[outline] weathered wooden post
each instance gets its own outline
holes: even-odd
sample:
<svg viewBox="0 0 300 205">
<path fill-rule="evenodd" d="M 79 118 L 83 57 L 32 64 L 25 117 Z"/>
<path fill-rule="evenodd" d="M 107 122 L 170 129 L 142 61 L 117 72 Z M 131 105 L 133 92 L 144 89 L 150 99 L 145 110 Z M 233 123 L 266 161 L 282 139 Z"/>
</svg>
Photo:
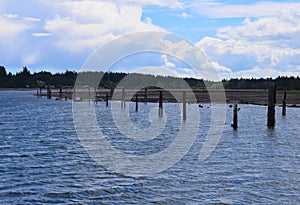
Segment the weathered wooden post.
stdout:
<svg viewBox="0 0 300 205">
<path fill-rule="evenodd" d="M 183 91 L 183 121 L 186 121 L 186 91 Z"/>
<path fill-rule="evenodd" d="M 73 91 L 73 101 L 77 100 L 76 99 L 76 91 L 74 86 Z"/>
<path fill-rule="evenodd" d="M 51 99 L 52 95 L 51 96 L 51 91 L 50 86 L 47 86 L 47 98 L 50 99 Z"/>
<path fill-rule="evenodd" d="M 89 102 L 90 104 L 91 97 L 91 93 L 90 86 L 88 86 L 89 96 Z"/>
<path fill-rule="evenodd" d="M 126 108 L 125 99 L 125 88 L 122 89 L 122 94 L 121 105 L 121 109 L 125 109 Z"/>
<path fill-rule="evenodd" d="M 94 87 L 94 103 L 97 103 L 97 87 Z"/>
<path fill-rule="evenodd" d="M 59 99 L 62 99 L 62 86 L 60 86 L 59 89 Z"/>
<path fill-rule="evenodd" d="M 42 96 L 42 89 L 44 88 L 40 87 L 40 91 L 39 95 Z"/>
<path fill-rule="evenodd" d="M 239 103 L 235 102 L 233 108 L 233 122 L 232 126 L 234 130 L 237 130 L 238 128 L 238 104 Z"/>
<path fill-rule="evenodd" d="M 39 91 L 37 89 L 37 94 L 36 95 L 38 99 L 39 96 Z"/>
<path fill-rule="evenodd" d="M 136 107 L 135 111 L 138 112 L 138 94 L 136 94 L 135 97 L 136 97 L 135 102 L 136 100 Z"/>
<path fill-rule="evenodd" d="M 282 116 L 286 116 L 286 91 L 284 91 L 283 103 L 282 108 Z"/>
<path fill-rule="evenodd" d="M 163 93 L 161 90 L 159 93 L 159 108 L 158 113 L 159 117 L 163 117 Z"/>
<path fill-rule="evenodd" d="M 106 93 L 106 97 L 105 98 L 106 102 L 106 106 L 107 108 L 109 104 L 108 101 L 108 93 Z"/>
<path fill-rule="evenodd" d="M 268 95 L 268 119 L 267 126 L 270 128 L 275 126 L 275 112 L 276 96 L 276 87 L 275 83 L 273 83 L 269 86 Z"/>
<path fill-rule="evenodd" d="M 67 101 L 68 97 L 66 95 L 65 97 L 65 101 Z"/>
<path fill-rule="evenodd" d="M 144 103 L 147 104 L 147 88 L 145 88 L 144 99 Z"/>
</svg>

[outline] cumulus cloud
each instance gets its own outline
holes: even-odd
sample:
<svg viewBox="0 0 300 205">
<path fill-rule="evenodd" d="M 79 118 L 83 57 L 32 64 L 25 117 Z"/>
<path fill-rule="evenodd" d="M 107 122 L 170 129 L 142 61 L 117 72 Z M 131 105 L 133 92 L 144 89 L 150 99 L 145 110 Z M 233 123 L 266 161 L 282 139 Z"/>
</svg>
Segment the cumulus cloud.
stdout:
<svg viewBox="0 0 300 205">
<path fill-rule="evenodd" d="M 163 54 L 161 57 L 162 63 L 163 61 L 163 66 L 168 68 L 172 68 L 176 67 L 175 63 L 170 62 L 168 59 L 167 55 Z"/>
<path fill-rule="evenodd" d="M 141 20 L 142 16 L 142 7 L 136 5 L 116 4 L 111 2 L 101 1 L 63 1 L 59 3 L 60 10 L 63 6 L 65 12 L 67 12 L 67 17 L 61 16 L 56 16 L 55 18 L 46 20 L 45 30 L 53 35 L 56 39 L 56 46 L 71 51 L 82 51 L 85 49 L 94 49 L 117 37 L 130 33 L 139 31 L 162 30 L 161 28 L 153 25 L 150 19 L 148 19 L 144 22 Z"/>
<path fill-rule="evenodd" d="M 290 12 L 281 12 L 274 16 L 261 18 L 257 20 L 253 20 L 246 18 L 242 25 L 237 27 L 228 27 L 219 29 L 216 38 L 206 37 L 195 44 L 204 49 L 205 51 L 212 59 L 220 64 L 230 68 L 236 72 L 243 69 L 248 70 L 244 72 L 239 72 L 239 75 L 256 72 L 262 74 L 263 69 L 265 73 L 281 74 L 281 72 L 294 72 L 300 64 L 300 44 L 298 40 L 300 33 L 300 17 L 298 14 Z M 253 69 L 257 67 L 261 68 L 261 70 Z M 276 70 L 279 72 L 269 72 L 272 70 Z"/>
<path fill-rule="evenodd" d="M 189 6 L 193 11 L 201 15 L 211 18 L 225 18 L 248 17 L 254 17 L 258 18 L 263 17 L 272 16 L 276 15 L 278 11 L 287 10 L 292 10 L 296 12 L 300 12 L 300 2 L 291 3 L 293 2 L 283 2 L 259 1 L 255 3 L 251 4 L 226 4 L 218 1 L 212 0 L 210 1 L 193 1 Z"/>
<path fill-rule="evenodd" d="M 162 7 L 167 7 L 173 9 L 181 9 L 185 8 L 185 4 L 182 2 L 178 0 L 122 0 L 119 2 L 126 3 L 124 2 L 130 3 L 134 3 L 141 6 L 154 5 Z"/>
<path fill-rule="evenodd" d="M 268 78 L 266 77 L 276 78 L 279 76 L 289 76 L 287 77 L 294 76 L 300 76 L 300 71 L 293 72 L 287 71 L 280 71 L 273 69 L 268 69 L 256 67 L 255 68 L 247 70 L 245 70 L 229 73 L 222 73 L 219 75 L 223 78 L 228 78 L 226 79 L 233 78 L 262 78 L 260 77 Z"/>
</svg>

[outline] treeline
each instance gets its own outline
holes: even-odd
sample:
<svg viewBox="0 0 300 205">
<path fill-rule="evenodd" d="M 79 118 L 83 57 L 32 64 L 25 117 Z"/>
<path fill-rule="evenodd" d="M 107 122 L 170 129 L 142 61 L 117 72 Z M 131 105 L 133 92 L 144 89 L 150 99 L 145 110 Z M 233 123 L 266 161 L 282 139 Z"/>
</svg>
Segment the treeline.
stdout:
<svg viewBox="0 0 300 205">
<path fill-rule="evenodd" d="M 299 76 L 297 77 L 281 77 L 281 76 L 274 79 L 270 78 L 262 79 L 264 78 L 257 79 L 251 78 L 253 79 L 246 79 L 240 78 L 242 79 L 237 79 L 223 80 L 222 82 L 225 89 L 268 89 L 269 85 L 273 82 L 275 82 L 278 90 L 300 90 L 300 80 Z"/>
<path fill-rule="evenodd" d="M 188 78 L 184 78 L 184 82 L 182 79 L 168 76 L 157 76 L 141 74 L 132 74 L 129 76 L 125 73 L 113 72 L 115 73 L 109 72 L 104 73 L 102 72 L 90 72 L 88 73 L 81 73 L 88 79 L 94 80 L 101 75 L 102 79 L 98 86 L 105 88 L 114 88 L 117 86 L 122 86 L 122 83 L 130 87 L 138 87 L 141 85 L 145 85 L 145 86 L 153 84 L 158 87 L 173 88 L 185 88 L 187 85 L 193 89 L 203 89 L 207 86 L 213 86 L 218 87 L 221 82 L 204 81 L 200 79 Z M 78 73 L 74 71 L 66 71 L 63 73 L 52 74 L 51 72 L 43 71 L 31 73 L 27 67 L 23 67 L 22 71 L 15 74 L 7 73 L 6 68 L 0 65 L 0 88 L 35 88 L 48 86 L 48 85 L 56 87 L 63 86 L 74 86 Z M 225 89 L 267 89 L 271 82 L 275 82 L 278 90 L 300 90 L 300 77 L 279 77 L 275 79 L 270 78 L 262 79 L 238 79 L 222 80 L 222 83 Z M 129 78 L 123 78 L 127 76 Z"/>
</svg>

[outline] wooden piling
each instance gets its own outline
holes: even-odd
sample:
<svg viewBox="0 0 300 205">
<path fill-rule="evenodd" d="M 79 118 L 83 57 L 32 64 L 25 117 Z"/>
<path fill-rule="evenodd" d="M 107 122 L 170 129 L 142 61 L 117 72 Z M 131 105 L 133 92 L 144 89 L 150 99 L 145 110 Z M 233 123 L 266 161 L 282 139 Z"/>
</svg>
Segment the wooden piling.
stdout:
<svg viewBox="0 0 300 205">
<path fill-rule="evenodd" d="M 147 104 L 147 96 L 148 98 L 147 93 L 147 88 L 145 88 L 144 97 L 144 103 Z"/>
<path fill-rule="evenodd" d="M 237 130 L 238 128 L 238 104 L 239 103 L 235 102 L 233 108 L 233 122 L 232 126 L 234 130 Z"/>
<path fill-rule="evenodd" d="M 74 86 L 73 91 L 73 101 L 76 101 L 76 91 Z"/>
<path fill-rule="evenodd" d="M 44 88 L 40 87 L 40 90 L 39 95 L 42 96 L 42 89 Z"/>
<path fill-rule="evenodd" d="M 37 94 L 36 95 L 38 99 L 39 96 L 39 91 L 37 89 Z"/>
<path fill-rule="evenodd" d="M 121 109 L 125 109 L 126 108 L 125 99 L 125 88 L 122 89 L 122 94 L 121 105 Z"/>
<path fill-rule="evenodd" d="M 159 106 L 158 115 L 159 117 L 163 117 L 163 93 L 161 90 L 159 93 Z"/>
<path fill-rule="evenodd" d="M 107 108 L 109 104 L 108 101 L 108 93 L 106 93 L 105 102 L 106 100 L 106 106 Z"/>
<path fill-rule="evenodd" d="M 284 91 L 283 103 L 282 108 L 282 116 L 286 116 L 286 91 Z"/>
<path fill-rule="evenodd" d="M 274 83 L 269 86 L 268 95 L 268 120 L 267 125 L 270 129 L 271 128 L 275 126 L 275 112 L 276 96 L 276 86 Z"/>
<path fill-rule="evenodd" d="M 183 121 L 186 121 L 186 91 L 183 91 Z"/>
<path fill-rule="evenodd" d="M 52 98 L 52 95 L 51 90 L 49 85 L 47 88 L 47 98 L 50 99 Z"/>
<path fill-rule="evenodd" d="M 59 99 L 62 99 L 62 86 L 60 86 L 59 89 Z"/>
<path fill-rule="evenodd" d="M 90 87 L 88 87 L 89 93 L 89 104 L 91 100 L 91 92 Z"/>
<path fill-rule="evenodd" d="M 138 95 L 136 93 L 135 98 L 136 96 L 135 102 L 136 100 L 135 105 L 136 103 L 136 107 L 135 111 L 138 112 Z"/>
</svg>

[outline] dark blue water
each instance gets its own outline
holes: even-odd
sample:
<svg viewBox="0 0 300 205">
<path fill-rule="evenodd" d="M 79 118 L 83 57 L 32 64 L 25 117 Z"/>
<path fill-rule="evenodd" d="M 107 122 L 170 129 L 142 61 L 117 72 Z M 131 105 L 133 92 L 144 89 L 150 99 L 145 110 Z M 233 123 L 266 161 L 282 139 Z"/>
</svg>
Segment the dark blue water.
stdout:
<svg viewBox="0 0 300 205">
<path fill-rule="evenodd" d="M 286 117 L 281 117 L 279 108 L 277 108 L 276 129 L 267 129 L 266 122 L 266 107 L 247 105 L 240 105 L 238 131 L 234 132 L 230 126 L 231 122 L 232 110 L 228 108 L 228 113 L 225 128 L 220 141 L 217 147 L 210 157 L 203 162 L 198 161 L 199 150 L 201 149 L 208 126 L 208 118 L 211 109 L 206 105 L 200 111 L 201 119 L 200 128 L 197 138 L 189 152 L 177 164 L 163 172 L 143 177 L 131 177 L 112 172 L 97 164 L 87 153 L 78 138 L 74 127 L 72 113 L 72 102 L 49 100 L 32 96 L 33 92 L 23 91 L 0 91 L 0 204 L 157 204 L 212 204 L 216 203 L 237 204 L 300 204 L 300 109 L 288 108 Z M 162 144 L 156 144 L 155 149 L 164 149 L 174 137 L 165 130 L 162 139 Z M 146 154 L 154 152 L 151 147 L 131 147 L 135 150 L 145 150 Z M 176 115 L 172 110 L 176 108 L 175 104 L 165 104 L 165 108 Z M 144 105 L 140 104 L 140 116 L 147 106 L 157 106 L 153 104 Z M 97 108 L 98 111 L 106 109 L 104 104 L 100 103 Z M 148 126 L 149 122 L 145 119 L 144 124 L 140 122 L 137 126 Z M 106 118 L 107 132 L 111 132 L 110 125 Z M 98 122 L 103 121 L 99 113 Z M 136 115 L 131 105 L 132 115 Z M 121 149 L 131 149 L 127 145 Z M 141 142 L 133 145 L 140 146 Z M 174 120 L 174 124 L 179 123 Z"/>
</svg>

